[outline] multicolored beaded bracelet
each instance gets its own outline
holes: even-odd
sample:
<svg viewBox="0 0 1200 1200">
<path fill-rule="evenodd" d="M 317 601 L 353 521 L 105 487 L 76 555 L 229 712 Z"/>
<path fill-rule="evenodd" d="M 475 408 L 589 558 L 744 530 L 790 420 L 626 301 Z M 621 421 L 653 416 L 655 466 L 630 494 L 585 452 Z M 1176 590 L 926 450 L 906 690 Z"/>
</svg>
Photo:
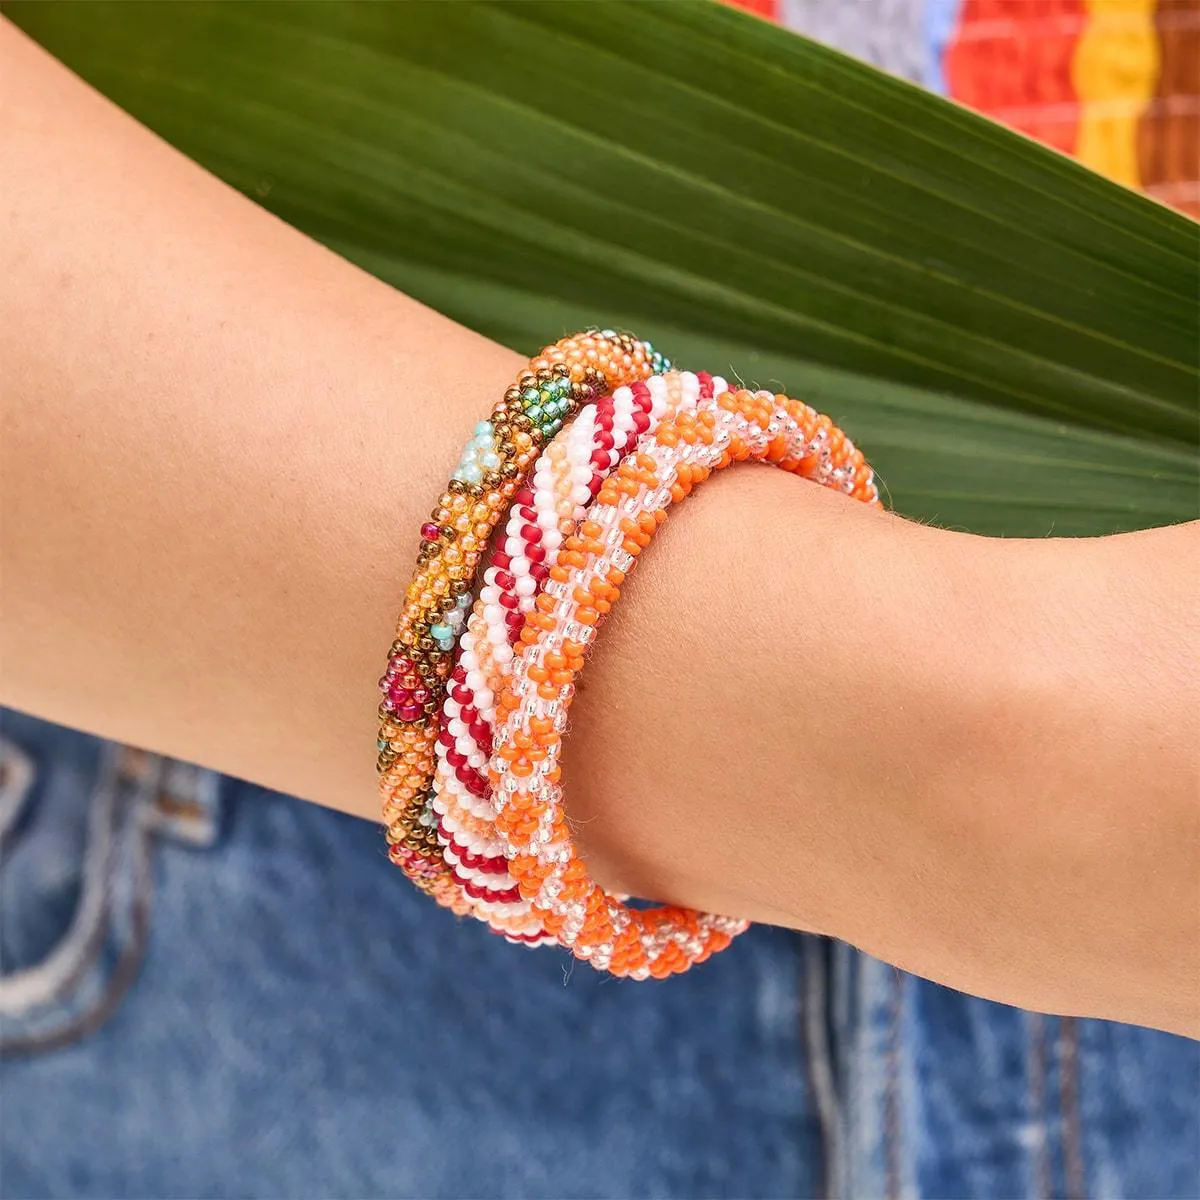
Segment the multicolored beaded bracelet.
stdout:
<svg viewBox="0 0 1200 1200">
<path fill-rule="evenodd" d="M 433 807 L 439 818 L 438 833 L 445 858 L 461 891 L 457 911 L 469 911 L 511 940 L 535 945 L 547 938 L 529 904 L 520 897 L 494 830 L 495 809 L 485 767 L 491 751 L 495 718 L 495 693 L 511 675 L 512 650 L 541 585 L 530 575 L 530 564 L 543 562 L 575 529 L 605 479 L 640 436 L 654 432 L 664 418 L 727 390 L 724 380 L 683 372 L 670 372 L 627 387 L 582 408 L 572 425 L 560 433 L 541 455 L 530 480 L 516 495 L 502 546 L 484 576 L 484 585 L 459 642 L 459 656 L 444 705 L 438 744 Z"/>
<path fill-rule="evenodd" d="M 574 335 L 544 349 L 509 388 L 488 419 L 477 426 L 448 485 L 421 531 L 421 548 L 380 685 L 384 697 L 379 711 L 378 767 L 390 856 L 419 887 L 449 901 L 455 889 L 436 838 L 436 822 L 428 806 L 441 707 L 457 634 L 464 621 L 478 565 L 492 531 L 528 473 L 541 449 L 582 405 L 621 385 L 661 372 L 668 364 L 651 345 L 627 334 L 607 331 Z"/>
<path fill-rule="evenodd" d="M 679 411 L 644 439 L 604 482 L 577 533 L 562 542 L 544 589 L 525 619 L 508 682 L 496 695 L 497 748 L 490 765 L 496 830 L 518 893 L 538 920 L 538 940 L 551 935 L 580 958 L 614 974 L 642 979 L 680 972 L 728 945 L 744 922 L 670 906 L 637 910 L 594 883 L 573 843 L 563 811 L 559 752 L 576 681 L 599 623 L 620 596 L 620 588 L 672 503 L 682 500 L 713 471 L 747 460 L 769 463 L 870 504 L 880 502 L 872 474 L 861 454 L 827 417 L 788 397 L 742 390 L 703 401 L 694 412 Z"/>
</svg>

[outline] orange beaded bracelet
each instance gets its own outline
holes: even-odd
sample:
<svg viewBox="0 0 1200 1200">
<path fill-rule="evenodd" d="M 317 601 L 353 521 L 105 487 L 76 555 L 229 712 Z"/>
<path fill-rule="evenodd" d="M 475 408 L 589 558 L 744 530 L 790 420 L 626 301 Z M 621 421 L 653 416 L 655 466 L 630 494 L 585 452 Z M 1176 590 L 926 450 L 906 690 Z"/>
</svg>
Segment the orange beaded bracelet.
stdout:
<svg viewBox="0 0 1200 1200">
<path fill-rule="evenodd" d="M 872 473 L 857 448 L 825 417 L 790 397 L 744 391 L 726 392 L 664 421 L 604 482 L 577 534 L 563 542 L 544 588 L 522 630 L 510 678 L 497 698 L 496 749 L 490 765 L 496 828 L 520 894 L 547 933 L 595 967 L 633 978 L 661 977 L 684 970 L 726 946 L 744 922 L 676 907 L 632 908 L 594 883 L 572 840 L 563 809 L 559 754 L 575 683 L 598 625 L 620 597 L 622 585 L 672 504 L 683 499 L 712 472 L 744 460 L 769 463 L 872 505 L 880 502 Z"/>
</svg>

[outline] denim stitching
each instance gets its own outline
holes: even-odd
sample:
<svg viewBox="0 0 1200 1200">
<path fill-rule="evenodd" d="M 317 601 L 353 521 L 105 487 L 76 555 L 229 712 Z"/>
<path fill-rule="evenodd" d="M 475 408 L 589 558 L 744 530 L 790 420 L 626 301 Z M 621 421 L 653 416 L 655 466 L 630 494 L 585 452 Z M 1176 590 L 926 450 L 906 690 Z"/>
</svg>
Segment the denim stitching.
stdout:
<svg viewBox="0 0 1200 1200">
<path fill-rule="evenodd" d="M 884 1101 L 884 1123 L 886 1182 L 886 1193 L 888 1200 L 899 1200 L 901 1193 L 899 1064 L 900 1056 L 900 1035 L 904 974 L 893 967 L 890 972 L 889 1019 L 888 1042 L 886 1056 L 886 1079 Z"/>
<path fill-rule="evenodd" d="M 1036 1137 L 1034 1172 L 1037 1200 L 1050 1200 L 1053 1191 L 1048 1150 L 1048 1125 L 1046 1109 L 1046 1043 L 1047 1033 L 1045 1021 L 1041 1013 L 1030 1013 L 1027 1018 L 1029 1067 L 1028 1081 L 1030 1123 Z"/>
<path fill-rule="evenodd" d="M 1075 1017 L 1062 1017 L 1060 1024 L 1062 1033 L 1059 1041 L 1060 1059 L 1060 1098 L 1063 1120 L 1063 1136 L 1067 1194 L 1068 1200 L 1084 1200 L 1086 1193 L 1086 1178 L 1082 1146 L 1082 1117 L 1078 1069 L 1079 1061 L 1079 1024 Z"/>
<path fill-rule="evenodd" d="M 150 892 L 149 833 L 140 816 L 161 775 L 163 760 L 148 755 L 148 765 L 138 778 L 123 770 L 125 748 L 111 743 L 104 748 L 98 785 L 93 793 L 81 895 L 66 936 L 42 962 L 0 978 L 0 1017 L 18 1020 L 36 1015 L 38 1010 L 57 1004 L 79 987 L 102 953 L 110 928 L 110 889 L 122 835 L 131 837 L 131 934 L 104 986 L 100 1000 L 63 1024 L 45 1031 L 0 1036 L 0 1055 L 6 1057 L 54 1049 L 90 1033 L 111 1015 L 137 973 L 146 941 Z M 136 828 L 118 829 L 123 807 Z M 122 792 L 132 787 L 131 796 Z"/>
<path fill-rule="evenodd" d="M 803 956 L 803 986 L 801 994 L 801 1029 L 807 1075 L 816 1106 L 821 1133 L 823 1154 L 821 1195 L 829 1197 L 841 1196 L 841 1112 L 833 1064 L 829 1025 L 827 976 L 829 968 L 824 940 L 813 935 L 801 935 Z"/>
</svg>

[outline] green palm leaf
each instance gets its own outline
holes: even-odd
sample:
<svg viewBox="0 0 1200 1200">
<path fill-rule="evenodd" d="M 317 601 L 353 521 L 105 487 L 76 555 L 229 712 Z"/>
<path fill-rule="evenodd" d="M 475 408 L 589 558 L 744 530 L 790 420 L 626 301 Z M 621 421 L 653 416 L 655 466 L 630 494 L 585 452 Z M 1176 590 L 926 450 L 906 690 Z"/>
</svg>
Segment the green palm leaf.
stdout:
<svg viewBox="0 0 1200 1200">
<path fill-rule="evenodd" d="M 13 3 L 4 10 L 59 57 L 170 141 L 286 219 L 397 286 L 481 330 L 528 351 L 579 324 L 624 325 L 645 333 L 681 362 L 798 393 L 831 413 L 871 455 L 897 509 L 918 517 L 996 534 L 1101 534 L 1196 516 L 1200 226 L 947 102 L 753 18 L 708 2 L 409 3 Z"/>
</svg>

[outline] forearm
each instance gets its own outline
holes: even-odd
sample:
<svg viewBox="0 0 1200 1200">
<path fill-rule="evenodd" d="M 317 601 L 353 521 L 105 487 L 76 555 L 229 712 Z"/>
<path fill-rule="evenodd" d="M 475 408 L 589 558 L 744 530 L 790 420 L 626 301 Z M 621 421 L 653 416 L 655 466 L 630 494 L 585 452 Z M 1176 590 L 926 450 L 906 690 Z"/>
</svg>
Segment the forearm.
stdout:
<svg viewBox="0 0 1200 1200">
<path fill-rule="evenodd" d="M 376 689 L 415 537 L 467 432 L 511 377 L 520 359 L 395 292 L 283 225 L 160 143 L 0 23 L 0 356 L 3 397 L 3 700 L 60 721 L 164 751 L 366 815 L 375 811 L 372 736 Z"/>
<path fill-rule="evenodd" d="M 1094 543 L 997 543 L 913 525 L 770 472 L 740 469 L 706 486 L 648 552 L 585 677 L 566 764 L 570 812 L 605 880 L 641 892 L 843 936 L 910 968 L 1001 999 L 1184 1027 L 1190 1010 L 1196 843 L 1193 766 L 1196 640 L 1180 553 L 1154 553 L 1153 538 L 1195 542 L 1186 530 Z M 520 360 L 374 281 L 231 193 L 0 28 L 0 220 L 0 357 L 4 407 L 0 698 L 6 703 L 374 818 L 374 691 L 420 525 L 467 433 L 507 383 Z M 1092 579 L 1099 564 L 1123 583 L 1114 594 Z M 1135 751 L 1154 737 L 1153 761 Z"/>
</svg>

